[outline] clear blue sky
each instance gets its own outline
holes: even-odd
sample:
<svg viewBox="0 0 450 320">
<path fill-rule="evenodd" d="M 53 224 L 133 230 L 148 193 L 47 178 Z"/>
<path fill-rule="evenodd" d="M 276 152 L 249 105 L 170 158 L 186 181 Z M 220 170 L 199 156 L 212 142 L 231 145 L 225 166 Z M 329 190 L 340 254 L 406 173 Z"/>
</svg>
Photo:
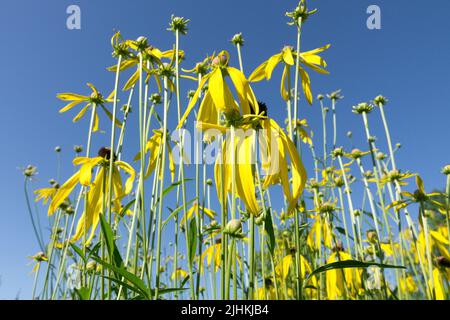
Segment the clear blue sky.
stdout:
<svg viewBox="0 0 450 320">
<path fill-rule="evenodd" d="M 69 114 L 60 115 L 57 111 L 63 105 L 54 96 L 58 92 L 88 93 L 85 82 L 93 82 L 100 90 L 111 91 L 114 76 L 104 69 L 113 63 L 109 41 L 114 29 L 120 30 L 125 37 L 132 39 L 144 34 L 157 46 L 164 49 L 171 47 L 174 37 L 166 30 L 171 13 L 191 19 L 188 36 L 182 38 L 181 45 L 188 53 L 183 67 L 190 67 L 207 54 L 224 48 L 230 51 L 236 65 L 235 53 L 228 40 L 237 32 L 243 32 L 246 41 L 243 50 L 244 65 L 247 73 L 268 57 L 277 52 L 285 45 L 295 43 L 295 30 L 287 25 L 284 13 L 297 5 L 296 0 L 230 1 L 184 0 L 158 1 L 131 0 L 127 1 L 62 1 L 17 1 L 3 1 L 0 5 L 0 31 L 2 46 L 0 53 L 0 100 L 2 115 L 0 130 L 0 201 L 1 205 L 0 240 L 0 298 L 29 297 L 33 279 L 27 257 L 38 251 L 27 215 L 22 188 L 23 178 L 18 167 L 34 164 L 40 170 L 33 187 L 47 186 L 47 180 L 56 176 L 56 156 L 52 149 L 59 144 L 63 149 L 63 179 L 74 170 L 70 164 L 73 144 L 85 144 L 87 122 L 73 125 Z M 444 186 L 444 179 L 439 169 L 450 160 L 448 122 L 450 118 L 448 95 L 450 88 L 450 21 L 448 17 L 450 2 L 441 0 L 428 1 L 394 0 L 309 0 L 309 6 L 319 8 L 319 13 L 311 18 L 304 27 L 302 46 L 305 51 L 331 42 L 332 48 L 325 54 L 331 74 L 327 76 L 312 75 L 314 95 L 341 88 L 346 99 L 338 104 L 339 144 L 346 144 L 345 132 L 352 130 L 359 147 L 365 149 L 361 119 L 350 111 L 353 104 L 369 100 L 381 93 L 390 99 L 387 111 L 394 141 L 403 144 L 397 160 L 401 167 L 422 174 L 428 188 Z M 253 86 L 258 98 L 269 103 L 269 115 L 277 117 L 284 108 L 278 93 L 278 80 Z M 366 10 L 369 4 L 378 4 L 382 11 L 382 29 L 374 31 L 366 29 Z M 70 31 L 66 27 L 66 7 L 71 4 L 80 5 L 82 14 L 82 29 Z M 312 107 L 301 105 L 301 113 L 316 131 L 320 132 L 320 115 L 317 103 Z M 384 135 L 377 112 L 370 119 L 375 134 L 384 142 Z M 95 146 L 100 146 L 104 135 L 96 138 Z M 41 208 L 41 214 L 45 222 L 45 211 Z M 274 78 L 279 79 L 279 71 Z M 134 150 L 129 150 L 129 158 Z"/>
</svg>

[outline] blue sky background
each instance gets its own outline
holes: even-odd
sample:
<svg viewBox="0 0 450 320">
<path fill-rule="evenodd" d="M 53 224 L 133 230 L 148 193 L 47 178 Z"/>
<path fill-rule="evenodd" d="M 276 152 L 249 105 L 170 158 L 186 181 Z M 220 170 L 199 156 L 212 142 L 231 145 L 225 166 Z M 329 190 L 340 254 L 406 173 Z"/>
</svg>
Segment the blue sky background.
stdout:
<svg viewBox="0 0 450 320">
<path fill-rule="evenodd" d="M 0 225 L 0 298 L 30 297 L 33 278 L 27 257 L 38 251 L 26 210 L 23 192 L 23 176 L 18 168 L 31 164 L 38 166 L 39 174 L 33 184 L 34 188 L 46 186 L 49 179 L 56 177 L 56 155 L 53 150 L 56 145 L 62 146 L 63 178 L 67 178 L 72 171 L 73 145 L 86 143 L 87 118 L 75 125 L 70 122 L 75 113 L 61 115 L 57 112 L 63 104 L 54 97 L 59 92 L 90 93 L 85 82 L 92 82 L 102 91 L 111 92 L 114 75 L 104 69 L 114 63 L 109 41 L 114 29 L 120 30 L 125 37 L 133 39 L 141 35 L 147 36 L 152 44 L 165 50 L 172 46 L 174 36 L 166 30 L 171 14 L 190 18 L 189 34 L 181 39 L 181 46 L 188 54 L 183 66 L 188 69 L 208 53 L 228 49 L 232 56 L 232 64 L 237 65 L 236 54 L 228 40 L 237 32 L 243 32 L 246 41 L 242 52 L 246 75 L 264 60 L 287 44 L 295 45 L 295 29 L 286 25 L 285 12 L 295 7 L 298 1 L 289 0 L 239 1 L 174 0 L 168 1 L 74 1 L 28 1 L 3 1 L 0 5 L 0 33 L 3 46 L 0 52 L 0 91 L 2 118 L 0 129 L 0 201 L 2 205 Z M 441 0 L 428 1 L 336 0 L 309 0 L 309 7 L 318 7 L 319 13 L 308 20 L 303 30 L 302 49 L 306 51 L 331 42 L 332 46 L 325 54 L 331 75 L 324 76 L 311 73 L 314 95 L 342 88 L 345 99 L 338 104 L 338 144 L 349 145 L 344 133 L 353 130 L 355 145 L 366 150 L 362 120 L 351 112 L 351 105 L 370 100 L 381 92 L 391 100 L 386 110 L 394 142 L 401 142 L 403 146 L 397 157 L 399 167 L 422 174 L 427 188 L 444 187 L 444 179 L 439 170 L 450 160 L 448 120 L 450 116 L 448 97 L 450 87 L 450 42 L 449 38 L 450 24 L 448 17 L 450 2 Z M 281 121 L 285 106 L 279 96 L 279 69 L 270 83 L 263 82 L 253 86 L 257 97 L 269 104 L 269 115 Z M 299 115 L 307 119 L 320 138 L 321 123 L 318 103 L 308 107 L 302 100 Z M 371 4 L 380 5 L 382 12 L 382 29 L 373 31 L 366 29 L 366 9 Z M 66 29 L 66 7 L 71 4 L 79 4 L 82 14 L 82 30 Z M 383 147 L 384 137 L 378 111 L 369 117 L 374 134 L 380 138 L 378 145 Z M 93 151 L 106 142 L 108 134 L 96 135 Z M 136 149 L 128 148 L 126 160 L 130 161 Z M 41 208 L 41 215 L 45 224 L 45 209 Z M 184 83 L 182 90 L 193 89 Z M 172 105 L 173 119 L 176 113 Z"/>
</svg>

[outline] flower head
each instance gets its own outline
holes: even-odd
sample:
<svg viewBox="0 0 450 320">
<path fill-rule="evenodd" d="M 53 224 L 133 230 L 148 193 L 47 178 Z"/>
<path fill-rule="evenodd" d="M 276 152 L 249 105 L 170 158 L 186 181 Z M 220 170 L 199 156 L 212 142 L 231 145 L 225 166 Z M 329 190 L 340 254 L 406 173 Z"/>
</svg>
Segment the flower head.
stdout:
<svg viewBox="0 0 450 320">
<path fill-rule="evenodd" d="M 360 103 L 352 108 L 353 109 L 352 112 L 356 114 L 370 113 L 373 109 L 373 105 L 363 102 L 365 103 Z"/>
<path fill-rule="evenodd" d="M 72 238 L 72 241 L 76 241 L 92 227 L 91 233 L 86 243 L 90 242 L 95 234 L 96 228 L 99 222 L 99 215 L 104 212 L 103 203 L 103 195 L 109 193 L 108 186 L 106 182 L 109 175 L 109 168 L 110 160 L 107 159 L 108 153 L 106 147 L 99 150 L 99 156 L 94 158 L 82 157 L 75 158 L 73 161 L 74 165 L 81 165 L 80 169 L 61 186 L 54 195 L 48 209 L 48 214 L 52 215 L 68 197 L 78 183 L 89 188 L 87 193 L 88 205 L 86 210 L 79 219 L 75 233 Z M 134 169 L 127 163 L 120 161 L 114 161 L 113 165 L 112 182 L 113 190 L 111 191 L 114 195 L 112 202 L 112 210 L 116 213 L 120 213 L 122 207 L 120 202 L 123 197 L 131 192 L 135 175 Z M 125 171 L 129 176 L 124 187 L 119 169 Z M 95 167 L 99 167 L 95 178 L 92 183 L 92 172 Z"/>
<path fill-rule="evenodd" d="M 242 33 L 237 33 L 239 34 L 236 34 L 232 37 L 231 42 L 236 46 L 243 46 L 244 44 L 244 39 L 242 35 Z"/>
<path fill-rule="evenodd" d="M 188 30 L 187 25 L 190 20 L 183 17 L 179 17 L 172 15 L 168 30 L 169 31 L 178 32 L 183 35 L 186 35 Z"/>
<path fill-rule="evenodd" d="M 98 106 L 102 109 L 110 120 L 113 121 L 111 112 L 105 107 L 105 103 L 112 102 L 115 95 L 115 91 L 112 91 L 107 98 L 103 98 L 103 95 L 90 83 L 86 84 L 91 88 L 92 92 L 89 96 L 71 93 L 63 93 L 57 94 L 57 98 L 64 101 L 70 101 L 66 106 L 59 110 L 60 114 L 66 112 L 70 110 L 74 107 L 82 103 L 86 103 L 76 116 L 73 118 L 73 122 L 76 122 L 82 118 L 86 113 L 89 107 Z M 93 132 L 98 131 L 99 127 L 99 117 L 96 111 L 94 120 Z M 120 121 L 114 118 L 115 123 L 118 127 L 122 127 Z"/>
<path fill-rule="evenodd" d="M 331 45 L 327 45 L 320 48 L 305 52 L 299 53 L 293 50 L 292 46 L 285 46 L 281 51 L 281 52 L 274 55 L 255 69 L 249 78 L 249 82 L 258 82 L 265 78 L 265 79 L 270 80 L 273 71 L 279 63 L 283 62 L 284 66 L 280 87 L 280 91 L 282 98 L 286 101 L 290 99 L 291 95 L 288 90 L 290 86 L 289 82 L 290 74 L 290 67 L 295 65 L 295 58 L 298 58 L 300 63 L 298 66 L 298 70 L 301 78 L 301 82 L 304 94 L 309 104 L 312 104 L 313 97 L 312 99 L 311 83 L 309 75 L 303 65 L 321 74 L 328 74 L 329 72 L 324 69 L 327 65 L 324 59 L 321 58 L 318 54 L 328 49 Z"/>
</svg>

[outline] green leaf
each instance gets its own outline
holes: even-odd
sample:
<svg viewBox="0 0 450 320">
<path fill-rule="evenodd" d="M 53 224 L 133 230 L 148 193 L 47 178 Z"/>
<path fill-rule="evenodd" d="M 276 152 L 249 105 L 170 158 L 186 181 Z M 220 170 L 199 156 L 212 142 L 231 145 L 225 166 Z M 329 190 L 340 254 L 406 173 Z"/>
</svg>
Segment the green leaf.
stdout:
<svg viewBox="0 0 450 320">
<path fill-rule="evenodd" d="M 130 209 L 131 206 L 135 203 L 136 199 L 132 199 L 134 200 L 131 200 L 128 204 L 123 207 L 119 214 L 122 218 L 126 213 L 129 208 Z"/>
<path fill-rule="evenodd" d="M 267 241 L 268 247 L 271 254 L 273 256 L 275 248 L 276 243 L 273 225 L 270 209 L 269 208 L 266 212 L 265 221 L 265 225 L 264 223 L 265 230 L 268 236 Z"/>
<path fill-rule="evenodd" d="M 90 289 L 86 287 L 81 287 L 79 288 L 75 288 L 74 290 L 77 295 L 78 296 L 80 300 L 89 300 L 90 298 Z"/>
<path fill-rule="evenodd" d="M 170 215 L 164 221 L 162 224 L 163 229 L 167 223 L 182 209 L 183 209 L 183 205 L 181 205 L 172 211 L 172 209 Z M 197 201 L 197 197 L 196 197 L 190 201 L 186 203 L 186 207 L 193 203 L 196 199 Z"/>
<path fill-rule="evenodd" d="M 364 262 L 356 260 L 346 260 L 344 261 L 340 261 L 327 264 L 320 267 L 316 269 L 309 275 L 304 283 L 306 284 L 310 278 L 317 274 L 335 269 L 356 268 L 367 268 L 371 266 L 376 266 L 385 269 L 406 269 L 406 267 L 402 266 L 391 265 L 383 264 L 372 262 Z"/>
<path fill-rule="evenodd" d="M 101 229 L 105 239 L 106 245 L 110 258 L 114 265 L 119 267 L 123 266 L 123 260 L 117 247 L 115 243 L 114 235 L 112 230 L 109 224 L 106 220 L 102 214 L 100 214 Z"/>
<path fill-rule="evenodd" d="M 73 243 L 70 242 L 69 244 L 72 248 L 79 256 L 83 261 L 85 264 L 87 261 L 87 260 L 81 248 L 80 248 Z"/>
<path fill-rule="evenodd" d="M 188 250 L 189 256 L 189 260 L 188 261 L 191 266 L 193 262 L 196 254 L 197 240 L 197 227 L 195 219 L 193 219 L 190 221 L 188 233 L 189 246 Z"/>
<path fill-rule="evenodd" d="M 123 267 L 118 267 L 110 264 L 97 257 L 92 258 L 106 268 L 116 273 L 122 277 L 133 285 L 134 291 L 138 290 L 141 294 L 145 296 L 146 299 L 151 299 L 153 291 L 151 288 L 147 287 L 143 280 L 142 280 L 133 274 L 129 272 Z M 113 281 L 121 285 L 123 281 L 117 278 L 118 279 L 110 279 Z"/>
<path fill-rule="evenodd" d="M 176 187 L 184 182 L 190 181 L 193 179 L 186 179 L 182 180 L 172 183 L 170 186 L 163 190 L 162 197 L 163 198 L 171 191 Z M 153 207 L 156 207 L 157 205 L 160 201 L 160 197 L 158 197 Z"/>
</svg>

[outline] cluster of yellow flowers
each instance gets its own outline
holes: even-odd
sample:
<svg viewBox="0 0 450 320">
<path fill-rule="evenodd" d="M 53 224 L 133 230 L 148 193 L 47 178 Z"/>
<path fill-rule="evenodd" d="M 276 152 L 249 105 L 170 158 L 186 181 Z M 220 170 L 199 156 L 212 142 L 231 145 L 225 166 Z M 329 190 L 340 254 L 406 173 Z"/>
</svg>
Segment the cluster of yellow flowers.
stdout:
<svg viewBox="0 0 450 320">
<path fill-rule="evenodd" d="M 450 167 L 445 167 L 443 172 L 447 177 L 447 192 L 426 192 L 421 178 L 417 175 L 397 169 L 393 148 L 384 111 L 387 99 L 379 95 L 371 103 L 360 103 L 352 111 L 362 116 L 368 150 L 353 149 L 350 153 L 336 145 L 336 104 L 343 98 L 339 90 L 326 96 L 318 95 L 323 123 L 323 156 L 318 156 L 313 133 L 306 119 L 298 119 L 299 100 L 313 105 L 310 70 L 320 74 L 328 74 L 326 61 L 320 56 L 330 45 L 300 53 L 300 35 L 304 24 L 317 10 L 309 10 L 305 0 L 301 0 L 296 8 L 287 14 L 298 35 L 296 47 L 286 46 L 261 64 L 247 77 L 243 71 L 241 52 L 244 41 L 241 33 L 232 38 L 238 56 L 239 68 L 232 67 L 229 53 L 224 50 L 209 56 L 189 70 L 180 69 L 186 53 L 180 49 L 180 35 L 186 35 L 189 20 L 172 16 L 169 29 L 176 36 L 173 48 L 166 51 L 159 50 L 145 37 L 127 40 L 118 32 L 113 35 L 111 42 L 116 63 L 107 69 L 115 74 L 114 90 L 106 98 L 90 83 L 91 94 L 60 93 L 57 97 L 68 104 L 59 111 L 63 114 L 84 103 L 72 122 L 77 122 L 90 111 L 86 156 L 80 156 L 82 148 L 77 146 L 73 165 L 81 167 L 61 185 L 52 180 L 51 187 L 36 190 L 36 199 L 48 204 L 48 215 L 52 226 L 49 242 L 36 233 L 43 251 L 33 257 L 37 280 L 42 262 L 48 263 L 40 289 L 39 298 L 112 299 L 206 298 L 217 299 L 449 299 L 450 259 L 449 211 L 450 207 Z M 169 135 L 169 110 L 173 100 L 177 103 L 177 130 L 186 130 L 194 113 L 197 131 L 203 132 L 202 146 L 217 146 L 212 180 L 205 162 L 189 163 L 184 134 L 174 143 Z M 280 63 L 283 67 L 280 83 L 281 101 L 286 104 L 286 128 L 268 116 L 266 104 L 257 99 L 256 83 L 264 79 L 271 80 L 274 70 Z M 368 116 L 375 108 L 379 108 L 385 129 L 389 154 L 382 153 L 370 131 Z M 100 123 L 98 109 L 103 110 L 109 120 L 111 143 L 94 154 L 90 150 Z M 138 128 L 139 149 L 135 153 L 136 170 L 122 158 L 129 126 Z M 189 101 L 185 104 L 180 93 L 180 79 L 194 80 L 198 86 L 188 95 Z M 326 135 L 328 109 L 326 102 L 331 104 L 333 120 L 333 143 L 330 149 Z M 302 160 L 310 150 L 315 167 L 309 170 L 310 180 Z M 410 177 L 416 177 L 417 190 L 412 193 L 403 190 Z M 359 184 L 364 198 L 361 208 L 357 209 L 356 195 L 352 192 Z M 127 97 L 120 120 L 118 102 L 121 95 Z M 137 99 L 138 112 L 131 113 L 131 103 Z M 27 182 L 35 170 L 29 169 L 25 173 Z M 410 212 L 417 209 L 419 217 L 415 220 Z M 217 194 L 210 194 L 214 184 Z"/>
</svg>

